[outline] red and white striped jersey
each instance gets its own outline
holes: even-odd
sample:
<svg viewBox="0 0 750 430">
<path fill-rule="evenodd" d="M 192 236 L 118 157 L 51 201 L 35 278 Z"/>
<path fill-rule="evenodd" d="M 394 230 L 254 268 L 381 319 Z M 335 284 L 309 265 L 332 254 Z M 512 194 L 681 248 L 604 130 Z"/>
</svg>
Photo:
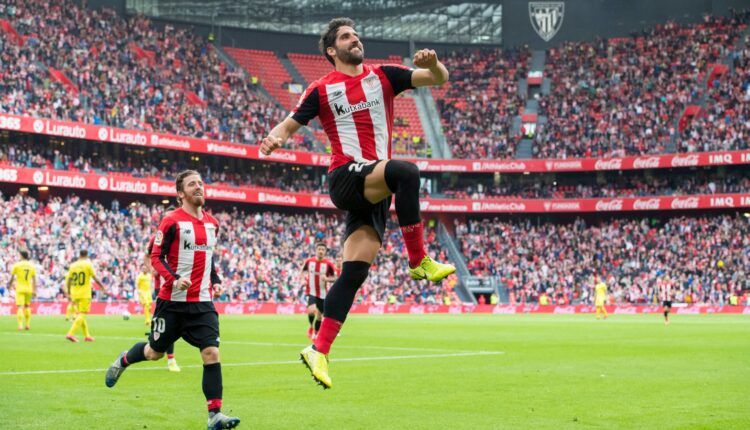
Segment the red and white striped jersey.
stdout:
<svg viewBox="0 0 750 430">
<path fill-rule="evenodd" d="M 161 286 L 161 277 L 158 272 L 154 272 L 156 273 L 153 273 L 153 277 L 154 291 L 158 294 L 159 291 Z M 154 244 L 155 236 L 152 236 L 149 242 L 148 248 L 147 249 L 147 253 L 150 258 Z"/>
<path fill-rule="evenodd" d="M 203 219 L 198 219 L 179 208 L 165 215 L 161 222 L 156 233 L 151 254 L 152 265 L 163 279 L 163 284 L 158 296 L 160 299 L 181 302 L 212 302 L 211 285 L 221 283 L 215 270 L 212 257 L 217 243 L 219 225 L 215 218 L 203 211 Z M 173 287 L 175 281 L 183 276 L 190 279 L 191 285 L 185 292 Z"/>
<path fill-rule="evenodd" d="M 324 279 L 325 276 L 332 276 L 336 274 L 336 267 L 329 259 L 318 260 L 314 257 L 306 260 L 303 265 L 302 271 L 307 272 L 307 281 L 305 287 L 305 293 L 322 299 L 325 298 L 327 291 L 327 283 Z"/>
<path fill-rule="evenodd" d="M 658 284 L 660 299 L 662 301 L 671 301 L 672 299 L 672 283 L 668 281 L 664 282 L 662 282 Z"/>
<path fill-rule="evenodd" d="M 393 114 L 394 97 L 405 90 L 413 88 L 411 83 L 412 69 L 398 65 L 363 65 L 363 71 L 360 75 L 352 77 L 337 71 L 333 72 L 310 84 L 289 116 L 299 123 L 305 125 L 314 117 L 319 116 L 325 132 L 331 143 L 332 159 L 329 172 L 351 161 L 362 163 L 379 160 L 385 160 L 391 158 L 391 138 L 394 119 Z"/>
</svg>

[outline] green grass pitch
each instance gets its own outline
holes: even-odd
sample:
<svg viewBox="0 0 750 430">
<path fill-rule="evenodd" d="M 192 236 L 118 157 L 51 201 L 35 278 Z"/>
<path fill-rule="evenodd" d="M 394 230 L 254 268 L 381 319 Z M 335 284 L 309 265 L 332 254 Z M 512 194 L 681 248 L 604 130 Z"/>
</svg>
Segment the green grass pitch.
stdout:
<svg viewBox="0 0 750 430">
<path fill-rule="evenodd" d="M 674 315 L 670 326 L 664 327 L 660 315 L 616 315 L 599 322 L 589 315 L 421 315 L 351 316 L 331 352 L 333 389 L 325 391 L 315 384 L 297 357 L 306 343 L 306 316 L 291 316 L 222 316 L 221 329 L 225 412 L 241 417 L 240 429 L 628 429 L 749 429 L 750 425 L 750 317 L 738 315 Z M 33 317 L 30 333 L 15 331 L 15 317 L 0 317 L 0 429 L 203 429 L 206 421 L 199 352 L 180 340 L 175 348 L 182 373 L 168 373 L 165 361 L 136 364 L 127 370 L 113 390 L 104 386 L 104 370 L 118 354 L 143 338 L 144 327 L 140 315 L 127 322 L 118 317 L 93 316 L 88 318 L 96 342 L 72 344 L 63 338 L 68 326 L 62 317 Z"/>
</svg>

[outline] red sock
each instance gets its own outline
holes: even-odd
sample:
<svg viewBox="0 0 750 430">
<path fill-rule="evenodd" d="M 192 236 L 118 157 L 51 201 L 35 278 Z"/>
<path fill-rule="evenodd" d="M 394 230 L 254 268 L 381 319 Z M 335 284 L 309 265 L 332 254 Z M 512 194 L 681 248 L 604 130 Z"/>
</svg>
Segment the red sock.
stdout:
<svg viewBox="0 0 750 430">
<path fill-rule="evenodd" d="M 423 224 L 421 222 L 408 226 L 400 226 L 408 253 L 409 259 L 409 266 L 412 268 L 419 266 L 422 260 L 426 255 L 423 236 Z"/>
<path fill-rule="evenodd" d="M 170 360 L 174 358 L 174 354 L 167 354 L 167 358 Z"/>
<path fill-rule="evenodd" d="M 328 354 L 330 350 L 331 345 L 337 336 L 343 324 L 344 323 L 327 317 L 324 317 L 317 335 L 314 342 L 315 350 L 324 354 Z"/>
<path fill-rule="evenodd" d="M 209 412 L 213 412 L 216 413 L 220 412 L 220 411 L 222 404 L 222 399 L 208 399 L 207 401 L 207 405 Z"/>
</svg>

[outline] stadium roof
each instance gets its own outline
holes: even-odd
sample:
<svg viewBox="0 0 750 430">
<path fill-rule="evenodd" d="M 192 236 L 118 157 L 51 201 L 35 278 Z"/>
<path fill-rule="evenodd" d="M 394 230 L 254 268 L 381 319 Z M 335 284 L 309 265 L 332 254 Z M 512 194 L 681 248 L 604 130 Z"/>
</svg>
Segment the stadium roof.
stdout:
<svg viewBox="0 0 750 430">
<path fill-rule="evenodd" d="M 501 27 L 502 5 L 492 1 L 480 2 L 405 0 L 372 0 L 365 2 L 348 0 L 342 1 L 321 0 L 127 0 L 128 11 L 140 13 L 157 18 L 206 24 L 263 30 L 317 35 L 332 17 L 347 16 L 355 20 L 362 37 L 390 40 L 412 40 L 453 43 L 501 43 Z"/>
</svg>

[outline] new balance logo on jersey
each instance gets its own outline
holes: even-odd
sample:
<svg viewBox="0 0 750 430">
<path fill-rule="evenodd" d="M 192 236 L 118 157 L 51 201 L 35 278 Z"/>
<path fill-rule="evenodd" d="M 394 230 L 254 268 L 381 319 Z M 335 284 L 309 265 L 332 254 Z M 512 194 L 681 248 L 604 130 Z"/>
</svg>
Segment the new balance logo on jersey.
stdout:
<svg viewBox="0 0 750 430">
<path fill-rule="evenodd" d="M 381 98 L 377 98 L 371 101 L 363 101 L 354 105 L 347 107 L 334 103 L 335 113 L 336 117 L 346 115 L 359 111 L 372 108 L 372 107 L 381 106 L 382 102 Z"/>
<path fill-rule="evenodd" d="M 192 230 L 188 229 L 186 229 L 185 231 L 184 229 L 184 234 L 192 234 Z"/>
<path fill-rule="evenodd" d="M 208 245 L 198 245 L 189 243 L 187 240 L 183 240 L 183 250 L 204 251 L 208 251 L 212 250 L 212 246 Z"/>
</svg>

